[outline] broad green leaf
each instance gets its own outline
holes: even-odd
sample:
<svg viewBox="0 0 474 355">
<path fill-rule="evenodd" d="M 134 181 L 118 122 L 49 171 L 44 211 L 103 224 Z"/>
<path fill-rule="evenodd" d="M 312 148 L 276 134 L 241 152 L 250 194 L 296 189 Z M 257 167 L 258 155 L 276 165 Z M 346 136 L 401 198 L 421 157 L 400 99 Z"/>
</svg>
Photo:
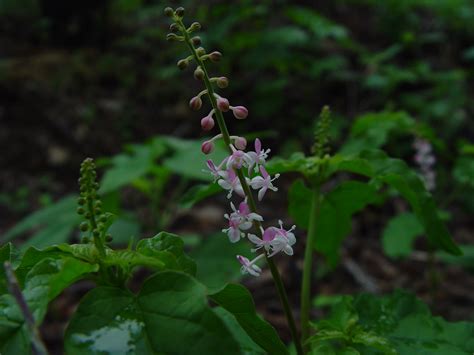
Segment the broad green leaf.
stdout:
<svg viewBox="0 0 474 355">
<path fill-rule="evenodd" d="M 31 230 L 39 228 L 41 229 L 29 238 L 24 245 L 24 247 L 28 246 L 45 247 L 53 243 L 66 242 L 71 233 L 80 221 L 80 217 L 75 213 L 77 196 L 72 195 L 64 198 L 53 204 L 31 214 L 23 219 L 5 234 L 1 240 L 4 242 L 11 240 Z"/>
<path fill-rule="evenodd" d="M 144 239 L 139 242 L 136 249 L 138 253 L 148 256 L 160 258 L 168 254 L 172 256 L 176 261 L 179 269 L 194 276 L 196 273 L 196 263 L 184 253 L 184 241 L 176 235 L 165 232 L 161 232 L 153 238 Z M 164 257 L 165 261 L 170 258 Z"/>
<path fill-rule="evenodd" d="M 402 160 L 390 158 L 382 151 L 376 150 L 366 150 L 354 156 L 336 156 L 331 159 L 329 166 L 330 173 L 343 170 L 352 172 L 372 178 L 374 184 L 385 183 L 397 190 L 403 198 L 407 200 L 418 219 L 423 226 L 428 239 L 437 247 L 455 255 L 461 254 L 461 252 L 452 239 L 444 223 L 440 218 L 432 197 L 416 173 L 411 170 Z"/>
<path fill-rule="evenodd" d="M 373 149 L 382 147 L 388 140 L 389 136 L 395 133 L 409 133 L 413 131 L 415 127 L 415 123 L 414 119 L 404 112 L 382 112 L 378 113 L 368 113 L 358 118 L 353 125 L 349 139 L 345 145 L 339 150 L 343 154 L 355 153 L 365 149 Z"/>
<path fill-rule="evenodd" d="M 391 295 L 380 297 L 369 295 L 361 295 L 355 298 L 353 304 L 358 313 L 361 326 L 366 330 L 375 332 L 383 337 L 388 338 L 400 355 L 420 354 L 425 355 L 452 355 L 471 354 L 474 350 L 474 323 L 464 322 L 450 323 L 439 317 L 433 317 L 427 306 L 410 294 L 398 291 Z"/>
<path fill-rule="evenodd" d="M 223 308 L 221 307 L 217 307 L 212 310 L 224 322 L 238 343 L 240 347 L 242 353 L 246 355 L 261 355 L 268 354 L 259 346 L 253 341 L 240 325 L 232 314 Z"/>
<path fill-rule="evenodd" d="M 235 318 L 240 325 L 254 341 L 256 343 L 269 354 L 288 354 L 288 350 L 281 340 L 273 327 L 257 315 L 254 303 L 250 292 L 243 286 L 236 284 L 228 284 L 225 288 L 216 293 L 209 295 L 211 299 L 235 316 Z"/>
<path fill-rule="evenodd" d="M 180 272 L 167 271 L 156 274 L 145 282 L 138 296 L 119 288 L 101 287 L 94 289 L 86 295 L 79 306 L 66 331 L 65 340 L 66 354 L 100 354 L 105 353 L 152 354 L 160 353 L 185 354 L 193 353 L 200 354 L 241 354 L 240 347 L 224 323 L 207 304 L 206 289 L 191 276 Z"/>
<path fill-rule="evenodd" d="M 216 183 L 209 184 L 203 184 L 195 185 L 185 192 L 181 198 L 179 202 L 181 207 L 186 209 L 191 207 L 198 202 L 206 198 L 222 192 L 222 188 Z"/>
<path fill-rule="evenodd" d="M 171 171 L 184 177 L 200 180 L 207 181 L 212 179 L 210 174 L 205 171 L 206 167 L 206 160 L 211 159 L 217 162 L 222 161 L 228 154 L 228 152 L 222 144 L 216 144 L 215 149 L 209 156 L 203 155 L 201 151 L 201 141 L 191 140 L 185 140 L 173 137 L 161 137 L 167 145 L 174 153 L 163 161 L 163 165 Z"/>
<path fill-rule="evenodd" d="M 385 253 L 391 257 L 406 257 L 413 251 L 413 243 L 416 237 L 420 236 L 424 232 L 423 227 L 413 213 L 407 212 L 408 213 L 403 213 L 391 219 L 382 234 L 382 245 Z"/>
<path fill-rule="evenodd" d="M 97 271 L 97 266 L 82 262 L 74 258 L 56 259 L 47 258 L 42 260 L 29 270 L 25 279 L 25 285 L 22 291 L 25 299 L 38 325 L 41 323 L 47 311 L 48 303 L 67 287 L 87 274 L 93 272 Z M 25 325 L 23 316 L 14 298 L 8 294 L 3 294 L 0 298 L 0 350 L 2 354 L 28 354 L 31 352 L 30 347 L 30 340 L 29 333 Z"/>
<path fill-rule="evenodd" d="M 197 279 L 204 284 L 211 290 L 219 290 L 227 283 L 233 281 L 237 281 L 241 279 L 243 275 L 240 271 L 240 265 L 236 259 L 236 255 L 242 255 L 248 257 L 252 257 L 248 246 L 243 243 L 237 243 L 233 244 L 229 242 L 228 237 L 222 233 L 217 233 L 205 238 L 201 245 L 191 251 L 191 255 L 197 265 Z"/>
<path fill-rule="evenodd" d="M 329 263 L 333 266 L 337 264 L 339 257 L 339 249 L 343 239 L 350 234 L 352 215 L 362 209 L 369 203 L 374 203 L 377 199 L 376 190 L 370 185 L 361 182 L 351 181 L 347 181 L 342 183 L 326 195 L 322 200 L 318 216 L 316 222 L 316 239 L 315 248 L 326 256 Z M 310 218 L 314 218 L 309 215 L 311 208 L 311 190 L 307 188 L 301 180 L 297 180 L 291 187 L 289 193 L 289 214 L 295 221 L 300 228 L 308 228 Z"/>
</svg>

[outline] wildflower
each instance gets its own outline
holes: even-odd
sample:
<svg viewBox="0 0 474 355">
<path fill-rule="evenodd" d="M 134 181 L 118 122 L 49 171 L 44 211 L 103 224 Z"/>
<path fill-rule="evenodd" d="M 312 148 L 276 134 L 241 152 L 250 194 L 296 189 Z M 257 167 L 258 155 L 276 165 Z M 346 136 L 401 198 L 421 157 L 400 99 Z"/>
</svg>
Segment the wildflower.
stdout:
<svg viewBox="0 0 474 355">
<path fill-rule="evenodd" d="M 227 158 L 226 159 L 227 168 L 231 168 L 240 169 L 246 162 L 249 159 L 246 153 L 241 150 L 236 149 L 233 145 L 230 145 L 231 151 L 232 149 L 232 154 Z"/>
<path fill-rule="evenodd" d="M 214 164 L 212 160 L 207 160 L 207 162 L 206 163 L 209 170 L 214 179 L 214 182 L 221 178 L 226 178 L 227 176 L 227 172 L 220 169 L 222 164 L 218 167 Z"/>
<path fill-rule="evenodd" d="M 284 230 L 282 221 L 280 219 L 279 223 L 280 227 L 269 227 L 265 230 L 261 229 L 262 233 L 262 240 L 253 234 L 248 234 L 249 240 L 257 246 L 252 251 L 254 252 L 263 247 L 267 253 L 269 257 L 271 257 L 278 253 L 282 251 L 289 255 L 293 255 L 293 250 L 292 245 L 295 245 L 296 239 L 293 230 L 297 227 L 293 225 L 289 230 Z"/>
<path fill-rule="evenodd" d="M 195 96 L 190 100 L 189 105 L 191 109 L 196 111 L 200 109 L 202 106 L 202 101 L 200 97 L 199 96 Z"/>
<path fill-rule="evenodd" d="M 260 165 L 260 171 L 262 176 L 257 176 L 252 179 L 251 178 L 250 184 L 252 188 L 256 190 L 260 189 L 258 193 L 258 199 L 260 202 L 263 198 L 267 190 L 269 189 L 273 191 L 278 191 L 278 188 L 273 185 L 272 182 L 280 176 L 280 174 L 276 174 L 274 178 L 272 179 L 264 167 L 265 166 Z"/>
<path fill-rule="evenodd" d="M 207 140 L 209 141 L 204 141 L 201 146 L 201 150 L 205 155 L 210 154 L 214 149 L 214 144 L 212 140 Z"/>
<path fill-rule="evenodd" d="M 214 128 L 215 123 L 212 116 L 214 114 L 214 110 L 211 110 L 211 112 L 201 120 L 201 126 L 203 130 L 207 131 L 212 130 L 213 126 Z"/>
<path fill-rule="evenodd" d="M 222 229 L 222 233 L 223 232 L 227 234 L 231 243 L 235 243 L 239 241 L 241 237 L 243 238 L 246 234 L 242 232 L 249 229 L 252 227 L 252 223 L 244 220 L 237 215 L 233 214 L 230 215 L 226 214 L 224 216 L 229 222 L 229 227 L 226 229 Z"/>
<path fill-rule="evenodd" d="M 413 146 L 417 152 L 414 157 L 414 161 L 415 161 L 419 167 L 420 174 L 425 184 L 426 190 L 433 190 L 436 186 L 436 173 L 434 170 L 434 166 L 436 159 L 432 151 L 432 147 L 429 141 L 422 139 L 418 138 L 414 140 Z"/>
<path fill-rule="evenodd" d="M 232 168 L 228 168 L 226 172 L 226 176 L 222 179 L 218 180 L 218 184 L 224 189 L 229 191 L 227 198 L 231 198 L 232 194 L 234 191 L 239 195 L 245 198 L 245 194 L 242 187 L 239 179 L 235 172 Z"/>
<path fill-rule="evenodd" d="M 261 272 L 262 272 L 261 268 L 256 265 L 255 266 L 256 260 L 257 261 L 262 258 L 264 254 L 261 254 L 251 261 L 247 258 L 243 256 L 239 255 L 237 255 L 237 259 L 240 263 L 242 265 L 241 270 L 242 274 L 246 274 L 247 273 L 253 276 L 260 276 Z"/>
<path fill-rule="evenodd" d="M 252 212 L 251 211 L 246 199 L 240 203 L 238 210 L 232 202 L 230 203 L 234 214 L 240 218 L 247 221 L 251 222 L 256 221 L 262 222 L 263 221 L 263 217 L 256 213 Z"/>
<path fill-rule="evenodd" d="M 258 172 L 260 164 L 261 165 L 265 165 L 266 161 L 271 150 L 270 149 L 264 150 L 262 150 L 261 143 L 261 141 L 257 138 L 254 143 L 255 147 L 255 151 L 253 152 L 254 151 L 247 152 L 249 169 L 249 174 L 252 167 L 255 167 L 255 172 Z"/>
<path fill-rule="evenodd" d="M 218 96 L 217 99 L 217 106 L 219 110 L 223 112 L 227 112 L 228 111 L 230 106 L 229 101 L 225 98 Z"/>
<path fill-rule="evenodd" d="M 233 138 L 234 138 L 234 144 L 236 148 L 242 150 L 246 148 L 247 142 L 245 138 L 243 137 L 235 136 L 230 137 Z"/>
</svg>

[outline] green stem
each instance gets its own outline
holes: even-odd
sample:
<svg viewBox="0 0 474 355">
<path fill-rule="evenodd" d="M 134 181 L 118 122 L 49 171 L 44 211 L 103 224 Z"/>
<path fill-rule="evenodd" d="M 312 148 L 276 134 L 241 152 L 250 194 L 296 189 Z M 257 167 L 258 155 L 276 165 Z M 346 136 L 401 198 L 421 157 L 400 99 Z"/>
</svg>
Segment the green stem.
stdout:
<svg viewBox="0 0 474 355">
<path fill-rule="evenodd" d="M 311 304 L 311 290 L 312 268 L 312 260 L 316 235 L 316 221 L 320 205 L 320 187 L 318 185 L 313 188 L 309 224 L 304 259 L 304 264 L 301 297 L 301 316 L 302 342 L 305 343 L 309 336 L 309 320 Z"/>
<path fill-rule="evenodd" d="M 177 21 L 181 28 L 185 41 L 193 56 L 198 66 L 200 66 L 204 73 L 203 81 L 207 90 L 207 94 L 215 113 L 216 119 L 224 141 L 230 153 L 232 153 L 230 146 L 231 142 L 230 135 L 228 130 L 222 113 L 217 106 L 217 101 L 214 94 L 214 89 L 210 80 L 206 67 L 193 46 L 188 33 L 182 21 L 179 18 Z M 298 335 L 295 321 L 285 288 L 279 272 L 273 260 L 265 254 L 266 259 L 268 264 L 284 310 L 290 330 L 298 355 L 304 355 L 302 346 Z M 238 168 L 237 175 L 247 198 L 247 201 L 252 212 L 257 213 L 256 204 L 252 193 L 248 185 L 242 170 Z M 258 236 L 262 239 L 261 223 L 255 220 L 254 227 L 256 228 Z"/>
</svg>

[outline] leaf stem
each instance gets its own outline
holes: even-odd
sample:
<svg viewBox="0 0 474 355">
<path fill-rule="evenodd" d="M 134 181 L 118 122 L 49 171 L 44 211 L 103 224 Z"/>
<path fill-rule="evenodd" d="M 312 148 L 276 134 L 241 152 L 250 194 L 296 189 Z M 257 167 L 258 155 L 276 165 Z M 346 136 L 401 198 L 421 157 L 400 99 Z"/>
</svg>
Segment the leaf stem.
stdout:
<svg viewBox="0 0 474 355">
<path fill-rule="evenodd" d="M 230 135 L 222 113 L 217 106 L 217 101 L 214 94 L 214 89 L 211 82 L 206 68 L 203 62 L 197 53 L 190 39 L 182 20 L 176 19 L 179 24 L 186 43 L 192 54 L 198 66 L 200 66 L 204 73 L 203 81 L 207 90 L 207 95 L 215 112 L 216 119 L 224 141 L 231 154 L 232 152 L 230 146 L 231 142 Z M 295 321 L 285 288 L 279 272 L 273 260 L 265 254 L 266 260 L 268 264 L 284 310 L 293 340 L 295 344 L 298 355 L 304 355 L 302 346 L 298 335 Z M 257 213 L 256 204 L 252 193 L 244 175 L 242 169 L 237 169 L 237 175 L 244 191 L 247 197 L 247 201 L 252 212 Z M 254 225 L 260 238 L 262 237 L 261 228 L 261 223 L 255 220 Z"/>
<path fill-rule="evenodd" d="M 321 196 L 320 195 L 320 186 L 318 183 L 312 190 L 311 208 L 309 218 L 309 224 L 305 250 L 302 286 L 301 293 L 301 322 L 302 336 L 301 340 L 303 345 L 308 338 L 309 334 L 309 320 L 311 304 L 311 291 L 312 269 L 312 259 L 314 250 L 316 235 L 316 222 L 319 212 Z"/>
</svg>

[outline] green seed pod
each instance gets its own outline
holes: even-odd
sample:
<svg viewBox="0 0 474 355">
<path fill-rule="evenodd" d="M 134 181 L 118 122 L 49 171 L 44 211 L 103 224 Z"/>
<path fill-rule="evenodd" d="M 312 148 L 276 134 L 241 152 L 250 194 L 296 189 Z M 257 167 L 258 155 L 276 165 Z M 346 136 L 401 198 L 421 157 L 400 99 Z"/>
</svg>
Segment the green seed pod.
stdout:
<svg viewBox="0 0 474 355">
<path fill-rule="evenodd" d="M 216 82 L 216 83 L 219 88 L 225 88 L 227 87 L 229 83 L 227 78 L 225 77 L 219 77 Z"/>
<path fill-rule="evenodd" d="M 182 39 L 182 37 L 177 35 L 173 33 L 168 33 L 166 37 L 166 40 L 169 41 L 181 41 Z"/>
<path fill-rule="evenodd" d="M 195 69 L 194 74 L 194 78 L 197 80 L 203 80 L 203 79 L 205 75 L 204 71 L 202 70 L 200 66 L 199 66 Z"/>
<path fill-rule="evenodd" d="M 170 17 L 172 17 L 174 13 L 173 9 L 170 7 L 166 7 L 164 10 L 164 12 L 165 16 Z"/>
<path fill-rule="evenodd" d="M 80 225 L 80 229 L 83 233 L 84 232 L 88 231 L 89 227 L 89 224 L 86 222 L 82 222 Z"/>
<path fill-rule="evenodd" d="M 90 212 L 86 212 L 84 216 L 85 216 L 85 218 L 89 220 L 90 218 L 91 220 L 91 213 Z"/>
<path fill-rule="evenodd" d="M 181 18 L 184 16 L 185 10 L 183 7 L 180 7 L 175 10 L 175 15 Z"/>
<path fill-rule="evenodd" d="M 93 236 L 96 237 L 96 238 L 100 236 L 100 231 L 97 229 L 96 228 L 93 232 Z"/>
<path fill-rule="evenodd" d="M 81 242 L 84 244 L 86 244 L 90 242 L 90 239 L 88 237 L 84 236 L 83 238 L 82 236 Z"/>
<path fill-rule="evenodd" d="M 199 46 L 201 43 L 201 38 L 198 36 L 196 36 L 192 38 L 191 41 L 194 46 Z"/>
<path fill-rule="evenodd" d="M 107 217 L 107 216 L 103 214 L 103 215 L 100 216 L 99 221 L 102 223 L 106 223 L 108 218 Z"/>
<path fill-rule="evenodd" d="M 179 60 L 177 64 L 178 68 L 182 70 L 186 69 L 188 67 L 189 63 L 187 59 L 181 59 L 183 60 Z"/>
<path fill-rule="evenodd" d="M 108 234 L 107 234 L 105 238 L 105 241 L 108 242 L 108 243 L 113 241 L 113 239 L 112 235 Z"/>
<path fill-rule="evenodd" d="M 78 213 L 76 214 L 82 215 L 86 212 L 85 211 L 83 207 L 78 207 L 76 211 Z"/>
<path fill-rule="evenodd" d="M 87 200 L 83 197 L 79 197 L 77 203 L 79 203 L 77 204 L 81 206 L 85 205 L 86 201 Z"/>
</svg>

